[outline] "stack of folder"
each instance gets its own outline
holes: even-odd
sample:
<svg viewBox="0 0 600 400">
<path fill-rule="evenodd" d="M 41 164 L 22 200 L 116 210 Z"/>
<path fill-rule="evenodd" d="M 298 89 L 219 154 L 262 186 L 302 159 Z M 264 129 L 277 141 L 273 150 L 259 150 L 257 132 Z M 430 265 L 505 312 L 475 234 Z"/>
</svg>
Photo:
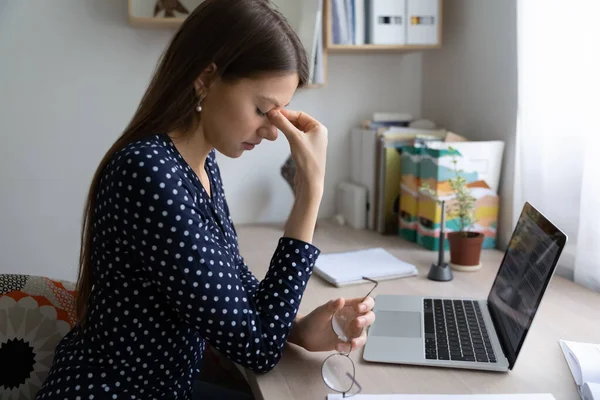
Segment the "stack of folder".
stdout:
<svg viewBox="0 0 600 400">
<path fill-rule="evenodd" d="M 432 141 L 441 141 L 446 137 L 447 131 L 443 129 L 435 129 L 413 128 L 408 126 L 412 119 L 411 115 L 403 114 L 374 113 L 372 120 L 364 121 L 360 128 L 356 128 L 351 131 L 351 164 L 350 179 L 353 183 L 364 186 L 367 190 L 367 229 L 375 230 L 383 234 L 398 234 L 399 201 L 401 173 L 401 156 L 403 148 Z"/>
<path fill-rule="evenodd" d="M 416 123 L 409 115 L 375 113 L 372 118 L 350 132 L 351 156 L 350 182 L 366 191 L 365 218 L 365 228 L 384 234 L 396 234 L 408 240 L 416 242 L 431 250 L 437 250 L 441 211 L 439 203 L 419 193 L 422 182 L 427 182 L 434 191 L 450 205 L 454 200 L 454 194 L 449 188 L 447 180 L 454 175 L 453 160 L 457 160 L 460 172 L 467 180 L 469 189 L 476 200 L 476 223 L 473 228 L 485 234 L 484 248 L 495 247 L 499 203 L 498 190 L 504 143 L 500 141 L 469 141 L 465 138 L 443 129 L 436 128 L 432 121 L 428 124 Z M 457 220 L 450 218 L 446 223 L 446 231 L 458 230 Z M 456 158 L 450 155 L 453 151 L 457 154 Z"/>
</svg>

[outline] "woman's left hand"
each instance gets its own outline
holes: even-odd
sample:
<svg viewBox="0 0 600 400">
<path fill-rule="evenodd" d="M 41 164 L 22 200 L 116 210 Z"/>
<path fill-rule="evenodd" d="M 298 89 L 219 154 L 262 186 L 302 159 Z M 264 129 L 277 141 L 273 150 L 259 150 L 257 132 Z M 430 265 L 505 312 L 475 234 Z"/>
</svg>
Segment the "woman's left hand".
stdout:
<svg viewBox="0 0 600 400">
<path fill-rule="evenodd" d="M 363 298 L 349 299 L 340 298 L 332 300 L 323 305 L 319 306 L 306 316 L 296 318 L 288 340 L 305 348 L 306 350 L 315 352 L 320 351 L 329 351 L 336 350 L 340 352 L 348 352 L 363 347 L 366 342 L 366 328 L 375 322 L 375 315 L 372 311 L 375 303 L 373 298 L 367 297 L 363 302 Z M 350 342 L 342 341 L 333 330 L 332 325 L 332 319 L 335 312 L 340 310 L 344 307 L 352 307 L 357 316 L 348 324 L 350 331 L 348 336 L 352 338 Z"/>
</svg>

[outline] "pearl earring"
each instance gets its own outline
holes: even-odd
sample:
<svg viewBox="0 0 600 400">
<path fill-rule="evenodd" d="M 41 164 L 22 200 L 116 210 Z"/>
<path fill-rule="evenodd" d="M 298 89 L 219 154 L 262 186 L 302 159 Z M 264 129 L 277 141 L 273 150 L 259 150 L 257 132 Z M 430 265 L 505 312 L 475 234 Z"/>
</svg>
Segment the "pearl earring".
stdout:
<svg viewBox="0 0 600 400">
<path fill-rule="evenodd" d="M 204 98 L 205 98 L 205 94 L 203 93 L 202 92 L 199 96 L 199 99 L 196 106 L 196 110 L 199 114 L 202 110 L 202 105 L 201 105 Z"/>
</svg>

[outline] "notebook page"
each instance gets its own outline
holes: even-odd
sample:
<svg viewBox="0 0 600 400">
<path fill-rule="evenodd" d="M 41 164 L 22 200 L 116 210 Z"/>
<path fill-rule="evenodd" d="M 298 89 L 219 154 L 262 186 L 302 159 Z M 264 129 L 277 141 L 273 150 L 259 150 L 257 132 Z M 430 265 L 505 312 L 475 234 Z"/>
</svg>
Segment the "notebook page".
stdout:
<svg viewBox="0 0 600 400">
<path fill-rule="evenodd" d="M 440 395 L 436 394 L 428 395 L 418 395 L 400 394 L 376 395 L 361 394 L 350 397 L 350 399 L 357 400 L 460 400 L 464 399 L 473 400 L 555 400 L 552 394 L 492 394 L 488 395 L 474 394 L 448 395 Z M 341 394 L 329 394 L 327 398 L 329 400 L 345 400 Z"/>
<path fill-rule="evenodd" d="M 575 381 L 579 386 L 586 382 L 593 383 L 600 383 L 600 346 L 596 344 L 575 342 L 560 340 L 563 351 L 565 357 L 573 375 Z"/>
<path fill-rule="evenodd" d="M 349 282 L 361 280 L 363 276 L 375 279 L 388 276 L 403 275 L 410 275 L 416 273 L 416 267 L 413 265 L 400 260 L 382 248 L 369 249 L 349 252 L 326 254 L 321 254 L 317 262 L 315 267 L 336 282 Z"/>
</svg>

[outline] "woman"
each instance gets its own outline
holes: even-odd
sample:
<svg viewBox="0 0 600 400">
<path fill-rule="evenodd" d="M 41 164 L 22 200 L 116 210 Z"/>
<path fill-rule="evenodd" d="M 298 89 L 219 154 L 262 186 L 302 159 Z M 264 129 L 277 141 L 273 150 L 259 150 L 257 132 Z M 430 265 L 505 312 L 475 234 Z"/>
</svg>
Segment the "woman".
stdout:
<svg viewBox="0 0 600 400">
<path fill-rule="evenodd" d="M 307 114 L 283 110 L 297 88 L 307 83 L 308 67 L 302 45 L 283 17 L 263 0 L 206 0 L 186 19 L 168 47 L 132 121 L 101 162 L 91 185 L 84 216 L 77 308 L 80 324 L 60 342 L 52 368 L 37 398 L 43 399 L 74 398 L 190 398 L 207 342 L 231 360 L 257 372 L 267 372 L 277 364 L 286 340 L 310 351 L 346 350 L 363 346 L 365 337 L 359 333 L 374 321 L 373 300 L 333 300 L 301 318 L 296 312 L 319 251 L 311 243 L 324 183 L 327 135 L 326 128 Z M 276 140 L 278 128 L 286 135 L 297 168 L 295 202 L 265 278 L 260 283 L 249 270 L 239 252 L 236 233 L 230 217 L 214 150 L 235 159 L 264 140 Z M 339 341 L 331 328 L 331 315 L 346 304 L 355 307 L 358 315 L 353 324 L 356 334 L 351 344 Z"/>
</svg>

